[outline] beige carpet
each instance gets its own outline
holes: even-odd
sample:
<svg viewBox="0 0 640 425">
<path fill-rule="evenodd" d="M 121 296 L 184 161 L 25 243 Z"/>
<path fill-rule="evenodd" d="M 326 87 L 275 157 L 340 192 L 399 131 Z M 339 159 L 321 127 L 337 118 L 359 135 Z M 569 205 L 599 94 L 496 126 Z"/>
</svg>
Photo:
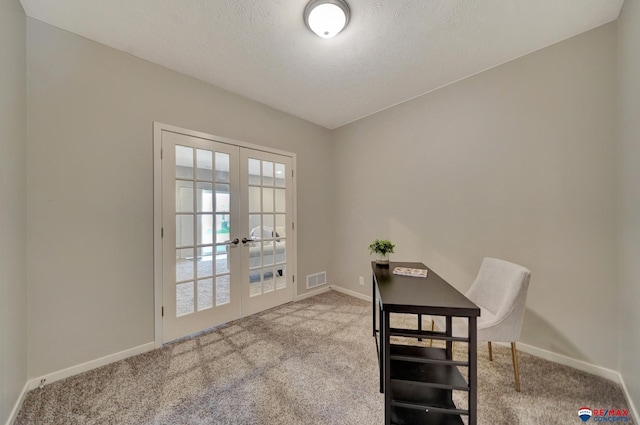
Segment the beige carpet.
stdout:
<svg viewBox="0 0 640 425">
<path fill-rule="evenodd" d="M 168 345 L 162 348 L 60 381 L 29 392 L 15 424 L 305 424 L 373 425 L 383 423 L 383 395 L 378 392 L 378 370 L 374 340 L 371 335 L 370 304 L 335 292 L 330 292 L 299 302 L 286 305 Z M 479 424 L 582 424 L 576 413 L 580 407 L 627 409 L 621 389 L 615 384 L 579 371 L 520 353 L 522 393 L 514 392 L 509 348 L 494 346 L 494 362 L 488 362 L 486 344 L 479 348 Z M 459 348 L 456 355 L 464 355 L 464 348 Z"/>
</svg>

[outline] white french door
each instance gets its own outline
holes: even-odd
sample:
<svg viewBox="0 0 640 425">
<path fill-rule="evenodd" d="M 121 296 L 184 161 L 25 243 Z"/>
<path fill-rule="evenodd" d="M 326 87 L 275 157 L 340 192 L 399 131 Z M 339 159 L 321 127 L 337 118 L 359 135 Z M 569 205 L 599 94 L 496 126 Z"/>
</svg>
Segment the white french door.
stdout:
<svg viewBox="0 0 640 425">
<path fill-rule="evenodd" d="M 162 131 L 163 219 L 163 341 L 169 341 L 240 317 L 241 312 L 239 280 L 235 275 L 239 269 L 240 259 L 235 253 L 238 247 L 232 242 L 231 234 L 237 232 L 239 215 L 239 203 L 236 199 L 239 189 L 238 172 L 232 170 L 232 165 L 238 162 L 238 151 L 237 147 L 172 132 Z"/>
<path fill-rule="evenodd" d="M 291 215 L 292 207 L 292 173 L 291 158 L 251 149 L 240 149 L 240 184 L 243 189 L 240 227 L 249 234 L 248 240 L 242 239 L 242 316 L 249 315 L 291 301 L 293 297 L 291 277 L 287 264 L 292 251 L 292 243 L 289 231 L 292 227 Z"/>
<path fill-rule="evenodd" d="M 293 240 L 292 236 L 293 182 L 291 157 L 271 153 L 164 129 L 161 133 L 162 166 L 162 341 L 167 342 L 293 300 L 293 280 L 290 272 L 293 268 Z"/>
</svg>

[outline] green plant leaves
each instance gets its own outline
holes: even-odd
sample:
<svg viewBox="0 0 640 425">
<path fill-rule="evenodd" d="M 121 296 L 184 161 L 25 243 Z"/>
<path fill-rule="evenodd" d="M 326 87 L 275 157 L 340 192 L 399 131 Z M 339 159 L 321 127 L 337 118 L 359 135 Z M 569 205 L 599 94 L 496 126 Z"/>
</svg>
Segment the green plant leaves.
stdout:
<svg viewBox="0 0 640 425">
<path fill-rule="evenodd" d="M 382 239 L 383 240 L 377 239 L 368 246 L 369 250 L 371 254 L 376 253 L 383 255 L 394 252 L 395 244 L 388 240 Z"/>
</svg>

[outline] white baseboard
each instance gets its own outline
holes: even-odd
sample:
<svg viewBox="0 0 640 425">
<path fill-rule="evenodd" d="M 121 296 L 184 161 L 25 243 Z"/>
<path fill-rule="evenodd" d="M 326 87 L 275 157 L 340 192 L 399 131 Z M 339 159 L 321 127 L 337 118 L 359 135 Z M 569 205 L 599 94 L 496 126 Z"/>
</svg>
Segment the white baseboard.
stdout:
<svg viewBox="0 0 640 425">
<path fill-rule="evenodd" d="M 324 287 L 304 293 L 305 294 L 298 295 L 294 298 L 294 302 L 300 301 L 320 294 L 327 292 L 331 289 L 330 286 L 324 286 Z"/>
<path fill-rule="evenodd" d="M 340 292 L 365 301 L 372 302 L 372 300 L 371 296 L 365 295 L 355 291 L 344 288 L 340 286 L 334 285 L 330 285 L 331 289 L 336 290 L 334 291 Z"/>
<path fill-rule="evenodd" d="M 353 297 L 361 299 L 365 301 L 371 302 L 372 301 L 371 297 L 336 285 L 328 285 L 318 289 L 307 292 L 294 298 L 294 302 L 296 302 L 308 298 L 333 290 L 340 292 Z"/>
<path fill-rule="evenodd" d="M 151 342 L 133 348 L 109 355 L 87 362 L 58 371 L 30 380 L 27 384 L 29 390 L 35 389 L 43 383 L 44 385 L 84 372 L 133 356 L 147 352 L 155 349 L 155 342 Z"/>
<path fill-rule="evenodd" d="M 620 384 L 620 374 L 616 371 L 599 366 L 563 355 L 523 343 L 517 341 L 517 349 L 521 351 L 553 362 L 571 367 L 612 381 Z M 509 347 L 510 347 L 510 343 L 499 343 L 497 342 L 493 344 L 503 345 Z"/>
<path fill-rule="evenodd" d="M 631 416 L 632 416 L 635 424 L 640 424 L 640 417 L 638 409 L 637 409 L 625 383 L 623 377 L 619 374 L 619 381 L 624 393 L 628 407 L 629 407 Z"/>
<path fill-rule="evenodd" d="M 27 382 L 24 386 L 21 393 L 12 410 L 8 418 L 7 417 L 6 425 L 12 425 L 16 419 L 24 401 L 29 390 L 29 383 Z"/>
</svg>

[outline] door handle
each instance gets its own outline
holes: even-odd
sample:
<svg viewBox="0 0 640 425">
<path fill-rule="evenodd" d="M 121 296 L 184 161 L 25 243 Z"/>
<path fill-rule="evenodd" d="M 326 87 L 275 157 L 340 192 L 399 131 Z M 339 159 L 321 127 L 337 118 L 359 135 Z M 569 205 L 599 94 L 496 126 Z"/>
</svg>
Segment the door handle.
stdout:
<svg viewBox="0 0 640 425">
<path fill-rule="evenodd" d="M 246 237 L 243 237 L 242 242 L 244 244 L 246 244 L 248 242 L 252 242 L 255 240 L 251 239 L 247 239 Z"/>
<path fill-rule="evenodd" d="M 225 245 L 229 245 L 233 244 L 236 245 L 240 242 L 238 238 L 236 238 L 232 240 L 228 240 L 224 242 Z"/>
</svg>

